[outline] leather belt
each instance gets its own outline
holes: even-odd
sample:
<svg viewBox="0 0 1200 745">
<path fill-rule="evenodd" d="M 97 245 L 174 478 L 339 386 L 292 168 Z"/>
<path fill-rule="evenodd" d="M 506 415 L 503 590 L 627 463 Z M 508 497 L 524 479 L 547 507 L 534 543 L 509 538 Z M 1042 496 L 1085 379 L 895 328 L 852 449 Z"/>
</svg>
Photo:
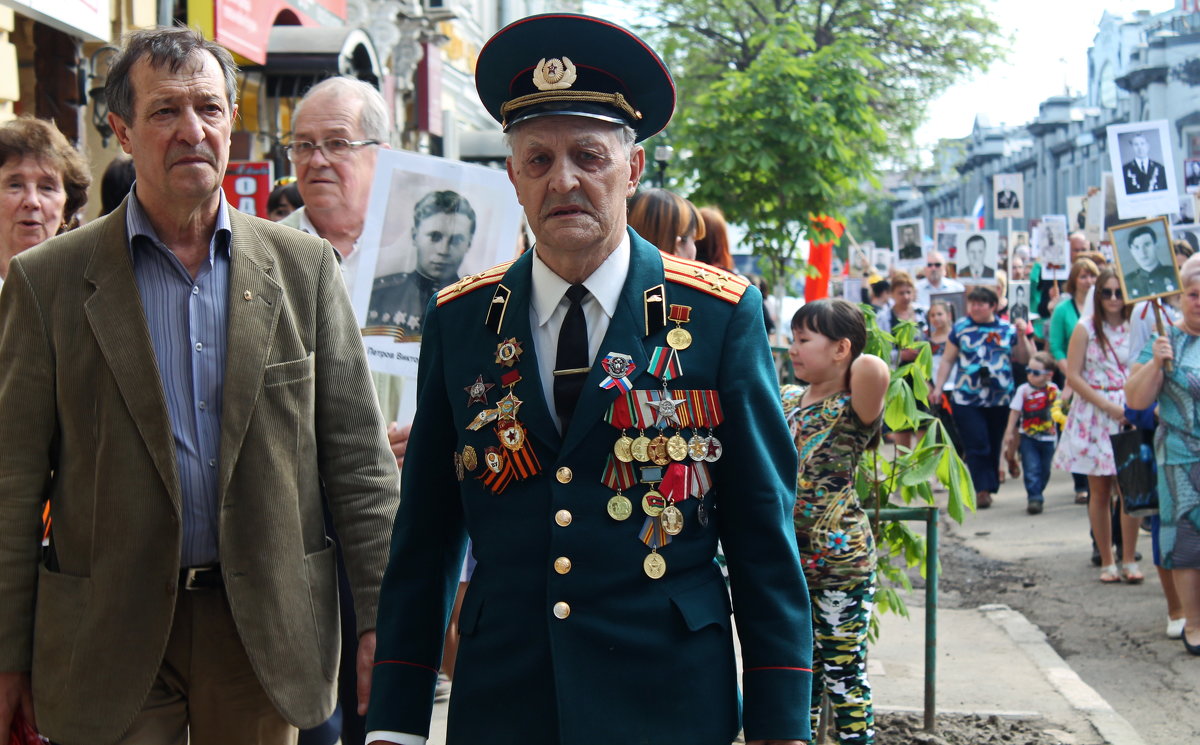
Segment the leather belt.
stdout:
<svg viewBox="0 0 1200 745">
<path fill-rule="evenodd" d="M 180 585 L 182 589 L 189 590 L 222 588 L 224 584 L 219 563 L 206 566 L 192 567 L 181 570 L 181 576 Z"/>
</svg>

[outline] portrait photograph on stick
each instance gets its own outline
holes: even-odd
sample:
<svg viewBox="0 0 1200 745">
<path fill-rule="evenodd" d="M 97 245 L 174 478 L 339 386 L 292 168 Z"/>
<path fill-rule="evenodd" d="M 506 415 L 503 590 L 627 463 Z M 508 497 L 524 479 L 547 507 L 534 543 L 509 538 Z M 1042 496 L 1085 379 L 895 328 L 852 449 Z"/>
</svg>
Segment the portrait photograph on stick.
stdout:
<svg viewBox="0 0 1200 745">
<path fill-rule="evenodd" d="M 959 234 L 961 241 L 961 250 L 957 266 L 957 278 L 964 284 L 990 284 L 995 280 L 999 257 L 999 233 L 995 231 L 968 231 Z"/>
<path fill-rule="evenodd" d="M 1166 218 L 1161 216 L 1129 223 L 1110 229 L 1109 234 L 1126 303 L 1130 303 L 1177 293 L 1181 285 L 1173 250 L 1170 231 Z"/>
<path fill-rule="evenodd" d="M 1034 246 L 1034 258 L 1043 265 L 1043 279 L 1066 279 L 1069 272 L 1069 264 L 1067 219 L 1065 215 L 1044 215 L 1038 223 L 1036 233 L 1036 242 Z"/>
<path fill-rule="evenodd" d="M 1023 174 L 1017 173 L 1007 173 L 993 175 L 993 214 L 996 219 L 1011 218 L 1021 218 L 1025 216 L 1022 196 L 1024 192 L 1023 181 Z"/>
<path fill-rule="evenodd" d="M 1015 280 L 1008 283 L 1008 312 L 1011 321 L 1024 320 L 1029 321 L 1031 317 L 1029 302 L 1029 280 Z M 1038 318 L 1035 312 L 1032 317 Z"/>
<path fill-rule="evenodd" d="M 897 262 L 917 263 L 923 258 L 922 239 L 922 219 L 910 219 L 893 220 L 891 224 L 892 228 L 892 237 L 893 247 L 896 252 Z"/>
<path fill-rule="evenodd" d="M 1167 119 L 1108 126 L 1107 130 L 1108 144 L 1119 218 L 1126 220 L 1176 212 L 1178 208 L 1176 179 L 1173 154 Z"/>
</svg>

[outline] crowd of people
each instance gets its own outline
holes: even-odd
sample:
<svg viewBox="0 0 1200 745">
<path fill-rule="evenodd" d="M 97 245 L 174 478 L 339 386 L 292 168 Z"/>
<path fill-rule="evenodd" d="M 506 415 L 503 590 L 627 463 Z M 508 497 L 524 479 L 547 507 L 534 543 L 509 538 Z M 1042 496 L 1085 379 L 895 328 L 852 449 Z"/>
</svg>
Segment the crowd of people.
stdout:
<svg viewBox="0 0 1200 745">
<path fill-rule="evenodd" d="M 875 536 L 853 484 L 858 460 L 880 442 L 890 366 L 915 360 L 912 348 L 887 361 L 867 353 L 868 315 L 841 298 L 808 301 L 790 320 L 790 361 L 803 386 L 779 386 L 767 336 L 772 320 L 754 278 L 736 273 L 724 214 L 666 189 L 640 186 L 647 158 L 640 144 L 670 120 L 675 89 L 660 57 L 625 29 L 582 16 L 558 14 L 519 21 L 495 35 L 478 56 L 479 96 L 509 135 L 508 173 L 536 244 L 509 263 L 459 281 L 443 269 L 388 279 L 422 341 L 415 422 L 404 427 L 380 414 L 387 392 L 369 369 L 347 290 L 360 250 L 375 159 L 389 132 L 386 104 L 372 85 L 340 77 L 313 86 L 296 107 L 288 153 L 297 175 L 270 194 L 268 222 L 239 213 L 220 190 L 237 110 L 237 67 L 227 51 L 188 28 L 147 28 L 127 38 L 105 81 L 110 123 L 124 153 L 104 172 L 102 217 L 79 226 L 90 183 L 88 164 L 52 124 L 26 116 L 0 125 L 0 540 L 0 739 L 24 725 L 62 743 L 424 743 L 434 702 L 452 685 L 448 742 L 622 742 L 726 745 L 742 730 L 749 745 L 797 745 L 812 738 L 826 696 L 839 743 L 876 741 L 865 651 L 877 584 Z M 871 288 L 881 330 L 912 324 L 934 354 L 928 412 L 953 424 L 982 509 L 991 506 L 1001 478 L 1024 468 L 1028 512 L 1040 514 L 1051 467 L 1081 476 L 1102 583 L 1138 583 L 1137 520 L 1121 512 L 1108 436 L 1159 402 L 1160 516 L 1154 522 L 1154 557 L 1167 597 L 1170 633 L 1200 655 L 1200 486 L 1193 483 L 1200 322 L 1200 256 L 1186 261 L 1172 331 L 1160 336 L 1125 301 L 1115 272 L 1072 235 L 1073 264 L 1064 288 L 1033 273 L 1033 298 L 1046 325 L 1008 316 L 1002 271 L 966 290 L 934 250 L 917 277 L 899 271 Z M 446 226 L 441 256 L 475 232 L 475 211 L 452 191 L 418 201 L 413 240 L 426 217 Z M 646 714 L 646 692 L 680 688 L 705 691 L 704 707 L 677 695 Z M 558 38 L 579 42 L 580 87 L 554 54 Z M 730 613 L 736 614 L 744 671 L 739 692 Z M 965 293 L 963 318 L 934 294 Z M 1052 412 L 1072 401 L 1061 429 Z M 888 433 L 908 444 L 921 432 Z"/>
<path fill-rule="evenodd" d="M 897 317 L 915 323 L 918 341 L 928 341 L 932 353 L 931 412 L 946 421 L 975 484 L 977 509 L 991 508 L 997 485 L 1007 477 L 1023 476 L 1028 514 L 1042 513 L 1046 486 L 1054 469 L 1073 476 L 1075 502 L 1086 507 L 1099 581 L 1106 584 L 1138 584 L 1144 580 L 1138 548 L 1139 532 L 1150 532 L 1152 553 L 1167 605 L 1166 635 L 1183 640 L 1189 652 L 1200 653 L 1200 621 L 1193 621 L 1200 596 L 1200 545 L 1193 536 L 1200 513 L 1186 466 L 1195 460 L 1191 447 L 1195 432 L 1188 375 L 1169 372 L 1169 361 L 1184 353 L 1200 324 L 1187 314 L 1200 314 L 1200 305 L 1190 306 L 1190 298 L 1200 299 L 1200 260 L 1183 241 L 1174 246 L 1184 292 L 1164 299 L 1160 312 L 1168 324 L 1166 335 L 1159 335 L 1151 302 L 1127 304 L 1118 270 L 1080 232 L 1070 235 L 1071 262 L 1065 281 L 1051 280 L 1039 262 L 1029 263 L 1027 248 L 1016 247 L 1011 266 L 1016 278 L 1031 278 L 1033 323 L 1009 315 L 1003 305 L 1004 271 L 998 271 L 993 284 L 973 284 L 965 293 L 966 317 L 953 319 L 953 309 L 939 301 L 924 307 L 920 301 L 922 287 L 945 287 L 944 258 L 930 251 L 913 306 L 910 275 L 901 270 L 877 281 L 868 299 L 876 308 L 880 330 L 890 331 Z M 1117 486 L 1118 464 L 1110 436 L 1137 427 L 1156 427 L 1159 513 L 1151 518 L 1128 515 Z M 905 433 L 898 432 L 888 436 L 903 445 Z"/>
</svg>

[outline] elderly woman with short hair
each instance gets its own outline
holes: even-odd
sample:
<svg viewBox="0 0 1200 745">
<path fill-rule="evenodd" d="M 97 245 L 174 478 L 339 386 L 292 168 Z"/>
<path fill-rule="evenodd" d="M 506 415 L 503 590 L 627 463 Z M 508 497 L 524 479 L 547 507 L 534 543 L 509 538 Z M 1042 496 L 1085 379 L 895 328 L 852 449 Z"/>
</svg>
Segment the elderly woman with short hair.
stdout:
<svg viewBox="0 0 1200 745">
<path fill-rule="evenodd" d="M 1158 548 L 1161 565 L 1172 572 L 1186 620 L 1182 636 L 1187 652 L 1200 656 L 1200 342 L 1200 255 L 1193 255 L 1181 266 L 1182 319 L 1164 333 L 1146 344 L 1125 386 L 1128 407 L 1139 409 L 1158 403 L 1159 422 L 1155 437 L 1155 452 L 1158 465 L 1158 486 L 1160 526 Z"/>
<path fill-rule="evenodd" d="M 91 177 L 85 160 L 51 122 L 29 117 L 23 117 L 0 124 L 0 281 L 6 278 L 11 260 L 18 254 L 73 226 L 73 219 L 86 203 Z"/>
</svg>

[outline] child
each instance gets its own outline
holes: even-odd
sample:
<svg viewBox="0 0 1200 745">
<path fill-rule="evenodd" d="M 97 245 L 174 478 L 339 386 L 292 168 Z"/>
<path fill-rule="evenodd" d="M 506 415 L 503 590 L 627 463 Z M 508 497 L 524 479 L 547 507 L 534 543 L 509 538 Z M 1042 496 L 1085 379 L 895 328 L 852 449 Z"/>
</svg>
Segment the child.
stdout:
<svg viewBox="0 0 1200 745">
<path fill-rule="evenodd" d="M 1024 467 L 1024 482 L 1027 494 L 1027 513 L 1034 515 L 1043 512 L 1044 489 L 1048 481 L 1055 450 L 1057 427 L 1051 416 L 1051 408 L 1059 395 L 1059 389 L 1050 379 L 1056 368 L 1053 357 L 1049 352 L 1041 351 L 1033 355 L 1026 370 L 1027 381 L 1018 387 L 1010 404 L 1010 410 L 1004 442 L 1006 456 L 1011 463 L 1018 447 L 1017 428 L 1020 423 L 1019 446 L 1020 457 Z"/>
<path fill-rule="evenodd" d="M 874 743 L 872 695 L 866 672 L 866 640 L 875 590 L 875 548 L 869 520 L 854 490 L 854 474 L 863 451 L 878 441 L 889 374 L 887 363 L 875 356 L 862 354 L 866 341 L 866 326 L 860 309 L 841 299 L 823 299 L 803 305 L 792 319 L 793 343 L 788 351 L 797 377 L 807 382 L 809 387 L 783 386 L 782 401 L 800 455 L 794 521 L 811 602 L 814 631 L 812 719 L 815 732 L 823 691 L 830 697 L 839 743 Z"/>
</svg>

